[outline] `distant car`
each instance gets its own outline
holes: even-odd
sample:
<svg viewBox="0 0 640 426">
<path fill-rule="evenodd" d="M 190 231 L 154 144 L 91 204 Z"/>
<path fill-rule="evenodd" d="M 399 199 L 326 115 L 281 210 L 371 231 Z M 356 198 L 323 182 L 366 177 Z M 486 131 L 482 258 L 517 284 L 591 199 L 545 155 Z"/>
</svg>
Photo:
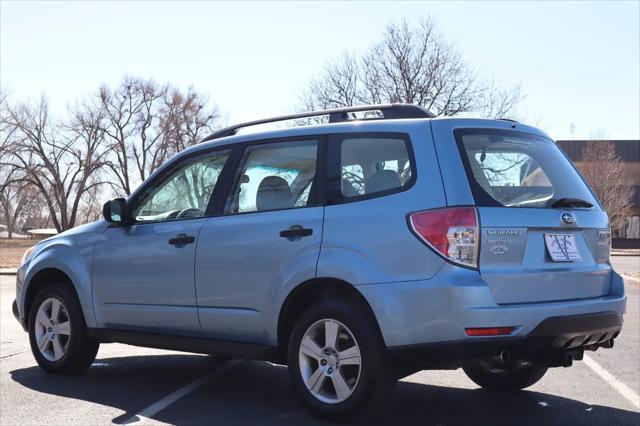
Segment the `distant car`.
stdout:
<svg viewBox="0 0 640 426">
<path fill-rule="evenodd" d="M 607 215 L 588 186 L 551 138 L 538 129 L 507 120 L 437 118 L 413 105 L 380 105 L 332 110 L 257 121 L 224 129 L 172 158 L 126 199 L 116 199 L 104 204 L 105 220 L 81 226 L 39 243 L 27 253 L 19 270 L 14 314 L 28 332 L 33 353 L 42 369 L 59 373 L 81 372 L 92 364 L 100 343 L 113 342 L 272 361 L 288 365 L 294 387 L 311 409 L 328 416 L 350 415 L 364 408 L 389 382 L 422 369 L 462 369 L 481 387 L 504 390 L 524 389 L 538 381 L 550 367 L 569 366 L 586 351 L 612 347 L 620 331 L 626 304 L 622 279 L 609 264 L 611 234 Z M 236 136 L 242 127 L 276 120 L 326 115 L 330 123 Z"/>
</svg>

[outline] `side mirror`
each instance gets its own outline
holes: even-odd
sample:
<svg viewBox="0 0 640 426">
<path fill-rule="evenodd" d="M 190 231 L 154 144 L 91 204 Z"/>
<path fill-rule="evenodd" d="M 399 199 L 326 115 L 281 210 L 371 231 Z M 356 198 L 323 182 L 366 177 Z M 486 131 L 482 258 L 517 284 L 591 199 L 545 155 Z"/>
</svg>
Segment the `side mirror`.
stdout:
<svg viewBox="0 0 640 426">
<path fill-rule="evenodd" d="M 126 222 L 126 200 L 123 198 L 117 198 L 106 202 L 103 207 L 103 213 L 104 219 L 108 222 L 112 223 L 125 224 Z"/>
</svg>

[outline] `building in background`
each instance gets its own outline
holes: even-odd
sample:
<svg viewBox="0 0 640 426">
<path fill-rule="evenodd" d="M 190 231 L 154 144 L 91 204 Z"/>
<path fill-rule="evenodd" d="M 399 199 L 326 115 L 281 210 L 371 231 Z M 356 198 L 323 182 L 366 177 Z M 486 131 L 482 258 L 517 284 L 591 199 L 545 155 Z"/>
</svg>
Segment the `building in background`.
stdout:
<svg viewBox="0 0 640 426">
<path fill-rule="evenodd" d="M 626 219 L 624 225 L 619 229 L 614 230 L 614 237 L 620 240 L 636 240 L 634 241 L 618 241 L 618 245 L 627 247 L 640 246 L 640 140 L 600 140 L 596 141 L 590 140 L 565 140 L 556 142 L 563 149 L 580 170 L 585 164 L 583 156 L 583 151 L 586 144 L 590 142 L 599 143 L 610 143 L 614 145 L 616 154 L 622 162 L 628 184 L 631 187 L 633 194 L 632 206 L 630 215 Z M 611 176 L 610 179 L 620 179 L 620 176 Z"/>
</svg>

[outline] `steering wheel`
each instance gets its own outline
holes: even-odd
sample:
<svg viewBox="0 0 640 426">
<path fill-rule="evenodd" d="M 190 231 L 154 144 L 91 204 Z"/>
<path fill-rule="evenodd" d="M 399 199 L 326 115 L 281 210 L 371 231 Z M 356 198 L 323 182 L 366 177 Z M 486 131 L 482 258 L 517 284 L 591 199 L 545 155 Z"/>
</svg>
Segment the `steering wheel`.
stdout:
<svg viewBox="0 0 640 426">
<path fill-rule="evenodd" d="M 191 218 L 195 218 L 204 216 L 204 211 L 201 210 L 197 208 L 187 208 L 182 210 L 176 215 L 176 219 Z"/>
</svg>

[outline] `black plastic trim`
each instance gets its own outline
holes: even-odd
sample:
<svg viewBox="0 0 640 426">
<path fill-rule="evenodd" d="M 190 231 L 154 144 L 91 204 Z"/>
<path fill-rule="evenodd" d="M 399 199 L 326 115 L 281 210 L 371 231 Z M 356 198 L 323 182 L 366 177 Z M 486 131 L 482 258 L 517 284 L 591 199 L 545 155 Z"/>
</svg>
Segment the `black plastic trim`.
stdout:
<svg viewBox="0 0 640 426">
<path fill-rule="evenodd" d="M 122 343 L 137 346 L 206 354 L 212 354 L 237 358 L 263 360 L 278 363 L 283 363 L 282 353 L 278 347 L 266 345 L 206 338 L 151 333 L 125 330 L 90 328 L 88 330 L 90 338 L 102 343 Z"/>
<path fill-rule="evenodd" d="M 421 369 L 442 369 L 458 368 L 473 362 L 477 359 L 496 356 L 500 351 L 508 348 L 516 358 L 547 361 L 550 357 L 569 351 L 592 350 L 598 347 L 607 347 L 602 345 L 617 337 L 622 327 L 622 318 L 616 312 L 601 312 L 592 314 L 551 317 L 544 320 L 526 336 L 514 337 L 485 337 L 471 338 L 463 340 L 391 347 L 387 349 L 387 354 L 393 364 L 406 366 L 407 371 L 417 371 Z"/>
<path fill-rule="evenodd" d="M 230 145 L 231 151 L 212 193 L 207 206 L 206 215 L 211 216 L 222 214 L 230 186 L 232 185 L 235 171 L 239 163 L 241 156 L 242 147 L 240 146 Z"/>
<path fill-rule="evenodd" d="M 569 339 L 579 335 L 604 333 L 621 328 L 622 322 L 619 315 L 614 312 L 605 312 L 607 313 L 586 314 L 569 316 L 549 317 L 542 321 L 528 336 L 532 338 L 539 337 L 551 337 L 557 340 L 561 338 Z"/>
<path fill-rule="evenodd" d="M 621 316 L 614 312 L 599 312 L 601 313 L 545 318 L 529 335 L 522 337 L 482 337 L 463 340 L 391 347 L 387 348 L 386 357 L 390 365 L 401 365 L 404 372 L 417 371 L 423 369 L 447 369 L 458 368 L 469 364 L 480 358 L 493 357 L 502 350 L 509 349 L 516 358 L 545 361 L 550 357 L 570 351 L 580 351 L 600 347 L 607 348 L 606 343 L 616 338 L 620 332 L 622 325 Z M 286 362 L 282 350 L 276 346 L 216 339 L 113 329 L 88 328 L 89 336 L 93 339 L 102 343 L 122 343 L 138 346 L 207 354 L 213 354 L 238 358 L 261 360 L 284 364 Z"/>
</svg>

